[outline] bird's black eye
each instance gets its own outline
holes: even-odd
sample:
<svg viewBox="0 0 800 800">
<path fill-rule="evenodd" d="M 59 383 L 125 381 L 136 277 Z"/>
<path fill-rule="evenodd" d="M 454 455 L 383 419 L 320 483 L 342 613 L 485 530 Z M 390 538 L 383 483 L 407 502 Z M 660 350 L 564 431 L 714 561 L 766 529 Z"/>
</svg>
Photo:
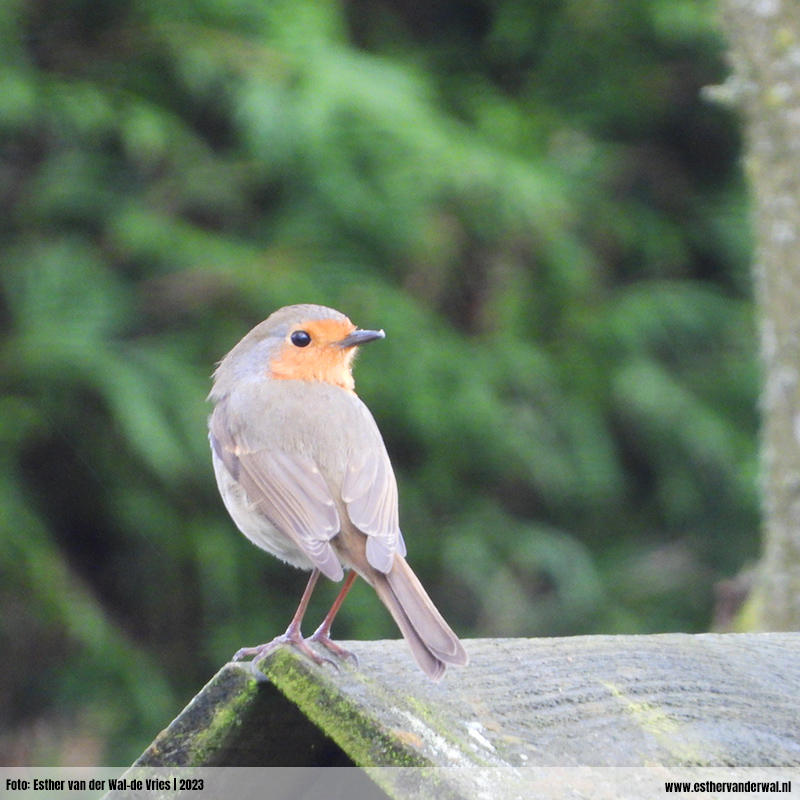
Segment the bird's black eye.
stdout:
<svg viewBox="0 0 800 800">
<path fill-rule="evenodd" d="M 311 337 L 305 330 L 299 330 L 291 333 L 290 339 L 293 344 L 298 347 L 307 347 L 311 342 Z"/>
</svg>

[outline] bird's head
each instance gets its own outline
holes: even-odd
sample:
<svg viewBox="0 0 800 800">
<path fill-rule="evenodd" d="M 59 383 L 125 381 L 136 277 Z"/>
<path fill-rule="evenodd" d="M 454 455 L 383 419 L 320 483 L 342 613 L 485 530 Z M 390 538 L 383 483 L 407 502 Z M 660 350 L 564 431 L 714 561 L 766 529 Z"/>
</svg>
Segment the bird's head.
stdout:
<svg viewBox="0 0 800 800">
<path fill-rule="evenodd" d="M 342 313 L 323 306 L 304 304 L 281 308 L 249 332 L 221 362 L 216 374 L 217 379 L 230 370 L 232 378 L 258 375 L 280 380 L 323 381 L 353 392 L 352 363 L 358 346 L 385 336 L 383 330 L 360 330 Z"/>
</svg>

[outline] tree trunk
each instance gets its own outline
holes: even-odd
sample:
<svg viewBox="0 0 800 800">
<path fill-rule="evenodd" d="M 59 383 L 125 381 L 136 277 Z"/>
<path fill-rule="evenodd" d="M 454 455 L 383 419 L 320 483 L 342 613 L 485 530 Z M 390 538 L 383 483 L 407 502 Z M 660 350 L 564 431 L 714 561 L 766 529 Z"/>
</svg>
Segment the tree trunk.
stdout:
<svg viewBox="0 0 800 800">
<path fill-rule="evenodd" d="M 764 512 L 764 546 L 757 584 L 751 602 L 751 626 L 761 630 L 800 630 L 800 4 L 792 0 L 722 0 L 722 21 L 729 43 L 733 75 L 718 92 L 737 105 L 744 115 L 746 138 L 746 170 L 751 189 L 756 240 L 754 275 L 764 381 L 761 400 L 762 422 L 762 477 Z"/>
</svg>

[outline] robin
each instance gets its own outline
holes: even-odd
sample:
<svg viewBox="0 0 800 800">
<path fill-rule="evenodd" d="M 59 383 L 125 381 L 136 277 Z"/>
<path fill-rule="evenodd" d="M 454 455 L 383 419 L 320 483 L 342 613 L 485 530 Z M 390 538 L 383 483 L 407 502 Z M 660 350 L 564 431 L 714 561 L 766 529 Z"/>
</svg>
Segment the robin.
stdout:
<svg viewBox="0 0 800 800">
<path fill-rule="evenodd" d="M 308 304 L 283 307 L 250 331 L 218 364 L 209 398 L 215 405 L 208 425 L 215 475 L 225 506 L 239 529 L 254 543 L 292 565 L 312 571 L 288 631 L 267 644 L 238 650 L 233 660 L 252 657 L 254 661 L 281 644 L 294 646 L 318 663 L 325 661 L 307 642 L 314 642 L 341 659 L 353 655 L 330 639 L 330 626 L 357 574 L 362 576 L 376 591 L 394 619 L 421 669 L 433 680 L 441 679 L 448 665 L 466 665 L 469 659 L 460 641 L 442 617 L 406 561 L 406 547 L 399 527 L 397 484 L 385 445 L 373 416 L 354 391 L 352 365 L 358 346 L 385 337 L 384 331 L 360 330 L 340 311 Z M 317 631 L 305 640 L 300 633 L 301 622 L 320 573 L 334 581 L 342 581 L 345 568 L 350 571 L 337 598 Z"/>
</svg>

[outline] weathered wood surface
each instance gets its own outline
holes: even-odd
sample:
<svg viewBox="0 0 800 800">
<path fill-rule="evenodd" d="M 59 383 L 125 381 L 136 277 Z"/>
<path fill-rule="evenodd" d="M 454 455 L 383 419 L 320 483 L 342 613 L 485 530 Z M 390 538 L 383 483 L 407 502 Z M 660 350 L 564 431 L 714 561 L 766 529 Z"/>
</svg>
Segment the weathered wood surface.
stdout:
<svg viewBox="0 0 800 800">
<path fill-rule="evenodd" d="M 290 650 L 279 649 L 259 664 L 270 681 L 258 682 L 240 665 L 227 664 L 138 760 L 136 766 L 315 766 L 355 764 L 366 767 L 442 767 L 701 766 L 800 766 L 800 633 L 767 633 L 580 637 L 529 640 L 489 639 L 466 641 L 472 664 L 465 669 L 451 670 L 439 685 L 418 673 L 403 641 L 345 642 L 361 660 L 358 668 L 344 663 L 339 672 L 328 666 L 318 667 Z"/>
</svg>

